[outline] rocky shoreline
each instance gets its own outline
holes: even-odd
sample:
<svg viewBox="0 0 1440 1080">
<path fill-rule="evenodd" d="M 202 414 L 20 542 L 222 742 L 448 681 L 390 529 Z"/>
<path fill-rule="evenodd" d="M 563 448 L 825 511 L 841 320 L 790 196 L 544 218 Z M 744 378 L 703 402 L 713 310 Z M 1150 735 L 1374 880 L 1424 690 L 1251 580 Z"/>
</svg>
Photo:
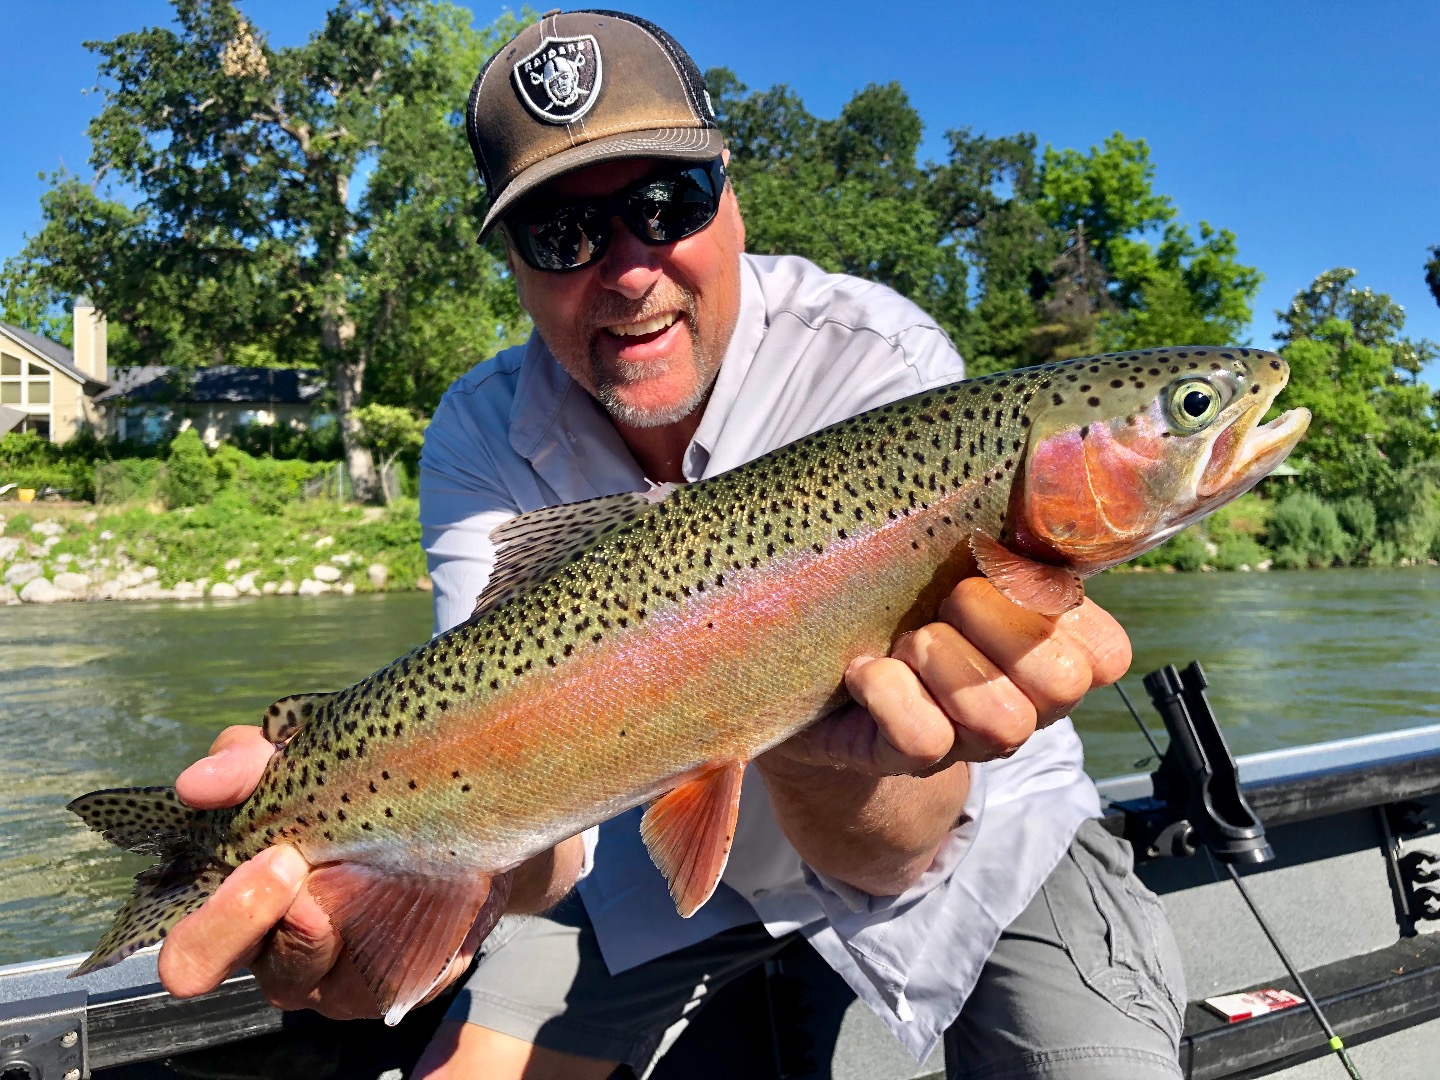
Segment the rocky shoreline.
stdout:
<svg viewBox="0 0 1440 1080">
<path fill-rule="evenodd" d="M 301 558 L 292 556 L 274 560 L 277 566 L 263 570 L 245 568 L 241 559 L 233 558 L 224 563 L 224 576 L 162 584 L 160 568 L 128 558 L 122 546 L 109 555 L 101 554 L 101 544 L 89 543 L 87 553 L 52 552 L 69 530 L 61 521 L 52 519 L 33 522 L 24 533 L 6 535 L 5 521 L 0 518 L 0 605 L 45 604 L 81 601 L 230 599 L 257 596 L 352 595 L 358 591 L 391 591 L 406 587 L 392 579 L 390 568 L 379 562 L 367 562 L 353 551 L 326 552 L 337 545 L 333 537 L 321 536 L 312 542 L 315 556 L 304 561 L 311 564 L 301 575 L 287 572 Z M 93 511 L 76 518 L 80 525 L 92 526 L 99 516 Z M 429 589 L 428 577 L 416 580 L 414 588 Z M 104 530 L 94 537 L 102 542 L 114 539 Z"/>
</svg>

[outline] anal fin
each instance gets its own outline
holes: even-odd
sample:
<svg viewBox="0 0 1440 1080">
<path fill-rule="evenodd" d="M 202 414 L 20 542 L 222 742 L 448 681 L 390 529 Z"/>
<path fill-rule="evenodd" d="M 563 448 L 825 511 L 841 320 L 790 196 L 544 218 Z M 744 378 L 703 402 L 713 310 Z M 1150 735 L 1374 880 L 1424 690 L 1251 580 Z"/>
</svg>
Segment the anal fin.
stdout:
<svg viewBox="0 0 1440 1080">
<path fill-rule="evenodd" d="M 1017 605 L 1047 616 L 1058 616 L 1080 605 L 1084 598 L 1083 580 L 1073 569 L 1039 562 L 1014 553 L 992 538 L 976 532 L 971 539 L 971 547 L 980 570 L 1002 595 Z"/>
<path fill-rule="evenodd" d="M 731 762 L 716 766 L 666 793 L 649 806 L 641 821 L 640 833 L 654 862 L 665 877 L 679 913 L 687 919 L 711 897 L 724 870 L 735 833 L 745 762 Z"/>
<path fill-rule="evenodd" d="M 394 1025 L 436 987 L 473 929 L 476 942 L 486 937 L 504 910 L 510 890 L 511 874 L 490 875 L 474 874 L 445 877 L 384 871 L 356 863 L 337 863 L 318 868 L 308 877 L 307 886 L 341 937 L 354 964 L 374 994 L 387 1025 Z"/>
</svg>

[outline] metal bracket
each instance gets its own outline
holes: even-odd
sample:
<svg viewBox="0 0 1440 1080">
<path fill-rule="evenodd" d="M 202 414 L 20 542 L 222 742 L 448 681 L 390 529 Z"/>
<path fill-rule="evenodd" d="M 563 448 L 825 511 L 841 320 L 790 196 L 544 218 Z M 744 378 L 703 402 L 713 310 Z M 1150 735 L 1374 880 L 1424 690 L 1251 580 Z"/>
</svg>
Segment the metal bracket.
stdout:
<svg viewBox="0 0 1440 1080">
<path fill-rule="evenodd" d="M 0 1004 L 0 1080 L 85 1080 L 90 1076 L 86 1051 L 86 1010 L 88 995 L 84 989 L 31 1000 Z"/>
</svg>

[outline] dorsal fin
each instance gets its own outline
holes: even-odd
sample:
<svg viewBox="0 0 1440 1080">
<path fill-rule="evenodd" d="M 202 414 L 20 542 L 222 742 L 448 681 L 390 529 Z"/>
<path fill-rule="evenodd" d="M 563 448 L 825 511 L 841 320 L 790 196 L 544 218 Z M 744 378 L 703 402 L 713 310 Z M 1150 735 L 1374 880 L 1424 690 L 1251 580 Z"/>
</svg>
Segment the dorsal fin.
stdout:
<svg viewBox="0 0 1440 1080">
<path fill-rule="evenodd" d="M 289 742 L 300 728 L 311 719 L 323 700 L 331 696 L 327 691 L 288 696 L 277 701 L 266 711 L 263 721 L 263 729 L 266 739 L 278 746 L 283 746 Z"/>
<path fill-rule="evenodd" d="M 574 503 L 548 507 L 522 514 L 496 527 L 489 535 L 497 550 L 495 567 L 483 592 L 478 596 L 472 617 L 492 609 L 593 547 L 602 537 L 645 515 L 675 489 L 675 484 L 661 484 L 643 493 L 627 492 Z"/>
</svg>

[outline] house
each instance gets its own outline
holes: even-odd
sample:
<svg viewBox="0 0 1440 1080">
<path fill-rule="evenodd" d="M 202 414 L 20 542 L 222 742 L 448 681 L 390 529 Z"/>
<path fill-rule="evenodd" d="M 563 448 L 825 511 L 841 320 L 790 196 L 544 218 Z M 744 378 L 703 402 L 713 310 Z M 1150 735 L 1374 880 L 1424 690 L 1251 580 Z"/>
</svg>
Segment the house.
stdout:
<svg viewBox="0 0 1440 1080">
<path fill-rule="evenodd" d="M 196 429 L 205 443 L 213 448 L 243 425 L 275 425 L 293 430 L 303 430 L 323 422 L 326 416 L 315 409 L 326 388 L 325 372 L 315 369 L 291 369 L 221 365 L 183 373 L 162 364 L 116 369 L 110 387 L 96 397 L 95 405 L 103 411 L 107 433 L 113 437 L 148 442 L 164 440 L 189 427 Z"/>
<path fill-rule="evenodd" d="M 108 389 L 105 318 L 84 298 L 77 298 L 73 306 L 74 350 L 18 327 L 0 321 L 0 435 L 10 431 L 32 432 L 56 443 L 64 443 L 84 427 L 102 428 L 103 424 L 95 399 Z"/>
</svg>

